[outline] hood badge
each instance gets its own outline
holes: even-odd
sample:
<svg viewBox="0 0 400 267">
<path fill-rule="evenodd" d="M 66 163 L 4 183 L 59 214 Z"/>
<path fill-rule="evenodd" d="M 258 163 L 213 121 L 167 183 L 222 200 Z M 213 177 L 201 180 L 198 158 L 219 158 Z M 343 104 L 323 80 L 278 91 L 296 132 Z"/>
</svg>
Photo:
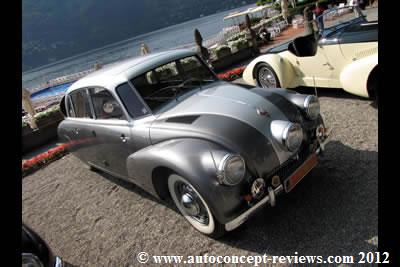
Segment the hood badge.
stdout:
<svg viewBox="0 0 400 267">
<path fill-rule="evenodd" d="M 268 112 L 261 108 L 256 108 L 257 114 L 260 116 L 265 116 L 270 117 L 270 114 Z"/>
</svg>

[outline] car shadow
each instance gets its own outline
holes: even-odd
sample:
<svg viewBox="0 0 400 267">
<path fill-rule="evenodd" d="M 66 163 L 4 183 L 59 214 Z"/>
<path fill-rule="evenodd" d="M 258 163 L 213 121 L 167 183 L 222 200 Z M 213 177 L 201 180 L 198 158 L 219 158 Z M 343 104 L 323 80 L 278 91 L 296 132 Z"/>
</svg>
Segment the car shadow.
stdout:
<svg viewBox="0 0 400 267">
<path fill-rule="evenodd" d="M 164 205 L 167 203 L 155 197 L 138 186 L 132 182 L 113 176 L 100 170 L 95 170 L 96 173 L 112 183 L 113 183 L 127 190 L 137 194 L 142 197 L 158 203 Z"/>
<path fill-rule="evenodd" d="M 321 88 L 317 87 L 316 90 L 317 90 L 317 94 L 318 96 L 329 97 L 339 98 L 354 99 L 360 100 L 371 101 L 369 99 L 354 95 L 347 92 L 340 88 Z M 305 87 L 302 86 L 291 89 L 299 93 L 304 94 L 315 94 L 315 88 L 313 87 Z"/>
<path fill-rule="evenodd" d="M 356 150 L 337 141 L 333 141 L 327 145 L 325 157 L 321 158 L 319 164 L 290 193 L 278 196 L 276 206 L 264 208 L 240 227 L 224 236 L 220 241 L 230 246 L 262 254 L 273 255 L 293 255 L 297 252 L 301 255 L 357 255 L 361 251 L 377 251 L 378 219 L 378 177 L 377 152 Z"/>
</svg>

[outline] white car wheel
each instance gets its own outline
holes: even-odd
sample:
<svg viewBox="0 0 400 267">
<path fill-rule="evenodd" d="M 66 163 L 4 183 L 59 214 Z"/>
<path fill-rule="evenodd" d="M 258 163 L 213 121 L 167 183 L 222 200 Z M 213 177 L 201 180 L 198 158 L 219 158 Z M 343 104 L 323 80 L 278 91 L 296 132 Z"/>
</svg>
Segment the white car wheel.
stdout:
<svg viewBox="0 0 400 267">
<path fill-rule="evenodd" d="M 182 177 L 172 173 L 168 180 L 168 188 L 171 196 L 175 204 L 179 210 L 188 222 L 195 228 L 202 233 L 207 235 L 214 236 L 219 236 L 224 232 L 220 230 L 225 228 L 215 220 L 211 212 L 209 207 L 204 199 L 196 189 L 186 180 Z"/>
<path fill-rule="evenodd" d="M 255 74 L 256 74 L 256 79 L 259 86 L 263 88 L 276 88 L 280 87 L 280 84 L 277 76 L 271 66 L 266 63 L 262 63 L 257 66 Z"/>
</svg>

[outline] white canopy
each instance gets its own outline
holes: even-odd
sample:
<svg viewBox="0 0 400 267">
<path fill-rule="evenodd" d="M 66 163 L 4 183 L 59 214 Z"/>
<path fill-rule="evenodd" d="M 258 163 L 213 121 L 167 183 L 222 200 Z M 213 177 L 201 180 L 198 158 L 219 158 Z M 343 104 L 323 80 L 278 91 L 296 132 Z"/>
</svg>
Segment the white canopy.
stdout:
<svg viewBox="0 0 400 267">
<path fill-rule="evenodd" d="M 235 18 L 249 14 L 253 14 L 259 12 L 260 12 L 269 8 L 273 5 L 272 4 L 268 4 L 270 5 L 267 5 L 255 7 L 248 8 L 247 10 L 240 12 L 237 11 L 237 12 L 230 13 L 229 15 L 224 17 L 223 20 L 226 20 Z"/>
</svg>

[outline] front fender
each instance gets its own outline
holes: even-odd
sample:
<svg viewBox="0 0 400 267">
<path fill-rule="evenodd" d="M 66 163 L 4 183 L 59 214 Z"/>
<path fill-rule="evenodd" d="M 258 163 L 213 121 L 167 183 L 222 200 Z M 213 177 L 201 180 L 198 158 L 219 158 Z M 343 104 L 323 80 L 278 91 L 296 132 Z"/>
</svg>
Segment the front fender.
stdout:
<svg viewBox="0 0 400 267">
<path fill-rule="evenodd" d="M 243 78 L 246 83 L 250 85 L 257 86 L 257 84 L 254 73 L 256 66 L 260 63 L 264 62 L 269 64 L 273 68 L 275 72 L 278 77 L 280 83 L 280 87 L 285 88 L 290 87 L 296 75 L 295 74 L 292 64 L 286 59 L 279 54 L 267 54 L 258 57 L 248 64 L 246 68 L 243 73 Z"/>
<path fill-rule="evenodd" d="M 242 202 L 240 196 L 240 185 L 231 187 L 219 184 L 216 177 L 217 167 L 223 156 L 230 152 L 216 144 L 200 139 L 183 138 L 167 141 L 148 147 L 133 154 L 128 157 L 127 162 L 128 176 L 132 179 L 140 186 L 157 197 L 159 196 L 152 179 L 153 172 L 156 168 L 161 167 L 167 168 L 188 180 L 199 192 L 207 202 L 216 218 L 221 223 L 225 223 L 235 218 L 235 214 L 237 214 L 243 210 Z M 169 179 L 166 175 L 161 179 Z M 167 184 L 165 180 L 163 184 Z"/>
<path fill-rule="evenodd" d="M 364 97 L 369 97 L 367 89 L 367 84 L 368 78 L 370 74 L 374 67 L 378 65 L 378 54 L 372 55 L 353 62 L 344 68 L 340 75 L 340 82 L 344 90 L 352 94 Z"/>
</svg>

